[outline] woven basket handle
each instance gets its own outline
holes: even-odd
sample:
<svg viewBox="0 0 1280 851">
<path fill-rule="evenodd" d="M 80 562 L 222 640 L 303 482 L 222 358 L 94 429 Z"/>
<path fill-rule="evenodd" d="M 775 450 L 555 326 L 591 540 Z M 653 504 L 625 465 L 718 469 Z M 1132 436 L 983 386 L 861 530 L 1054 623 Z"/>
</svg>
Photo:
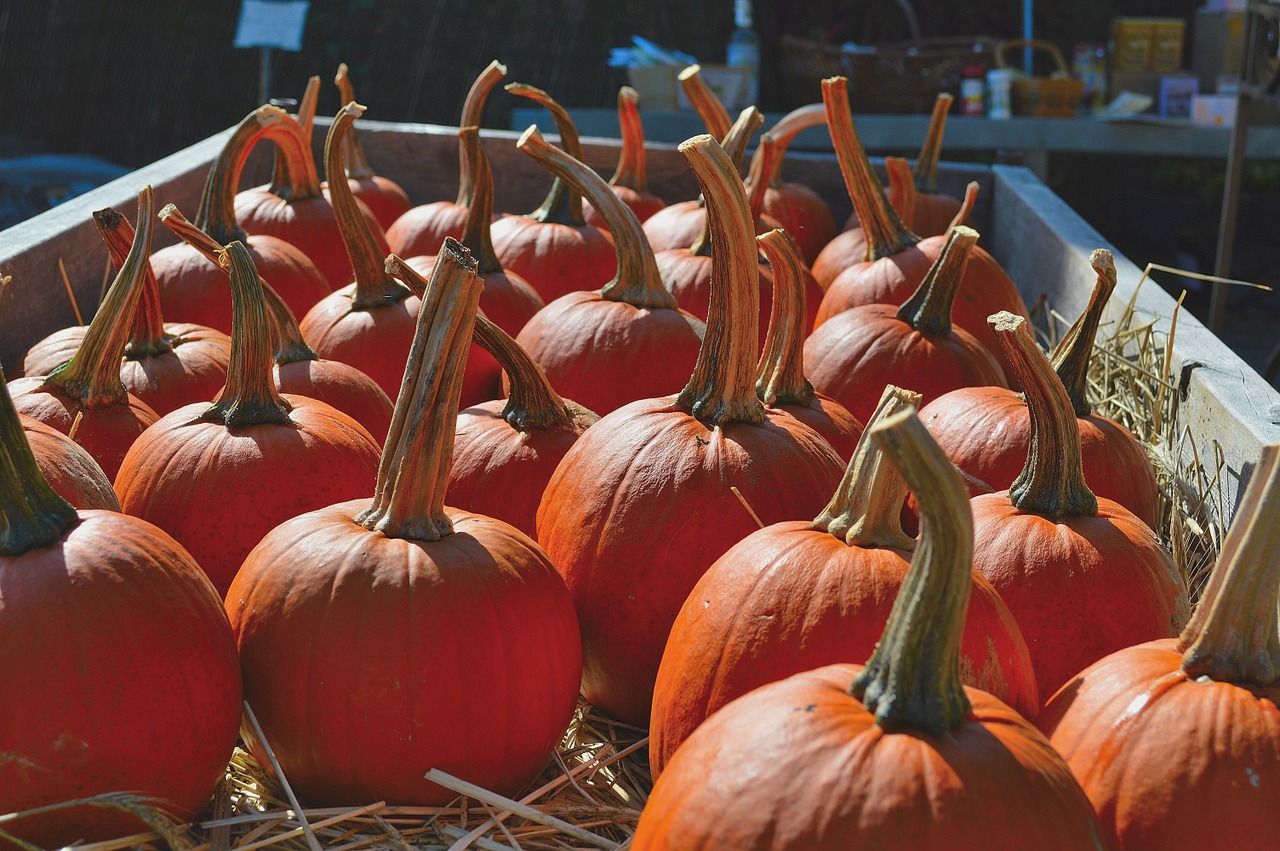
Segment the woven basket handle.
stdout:
<svg viewBox="0 0 1280 851">
<path fill-rule="evenodd" d="M 1070 76 L 1064 57 L 1057 47 L 1052 42 L 1037 39 L 1031 40 L 1005 40 L 998 44 L 995 53 L 995 58 L 998 68 L 1004 69 L 1009 67 L 1006 61 L 1006 55 L 1009 50 L 1016 48 L 1028 47 L 1048 53 L 1053 60 L 1057 67 L 1057 74 L 1066 77 Z"/>
</svg>

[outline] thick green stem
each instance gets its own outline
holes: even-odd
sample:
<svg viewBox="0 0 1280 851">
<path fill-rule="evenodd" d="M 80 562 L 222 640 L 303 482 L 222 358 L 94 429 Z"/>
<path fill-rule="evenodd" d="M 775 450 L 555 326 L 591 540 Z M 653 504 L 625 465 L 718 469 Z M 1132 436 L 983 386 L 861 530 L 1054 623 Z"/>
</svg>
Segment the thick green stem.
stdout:
<svg viewBox="0 0 1280 851">
<path fill-rule="evenodd" d="M 706 331 L 690 382 L 675 399 L 677 405 L 711 428 L 735 422 L 763 422 L 765 409 L 755 393 L 759 307 L 757 246 L 743 183 L 730 157 L 714 139 L 704 134 L 680 144 L 679 150 L 693 170 L 705 198 L 710 230 L 717 247 L 717 261 L 712 268 L 710 303 Z"/>
<path fill-rule="evenodd" d="M 1280 499 L 1280 445 L 1266 445 L 1237 511 L 1207 588 L 1192 619 L 1178 641 L 1183 655 L 1182 670 L 1192 678 L 1204 677 L 1245 686 L 1270 687 L 1280 682 Z"/>
<path fill-rule="evenodd" d="M 309 150 L 313 137 L 314 119 L 317 106 L 320 87 L 320 78 L 314 75 L 309 78 L 302 98 L 299 102 L 294 118 L 303 135 Z M 286 200 L 291 200 L 292 180 L 289 174 L 289 163 L 281 146 L 277 146 L 274 152 L 273 169 L 268 191 Z"/>
<path fill-rule="evenodd" d="M 494 59 L 481 73 L 472 84 L 464 102 L 459 127 L 481 126 L 484 109 L 488 96 L 494 87 L 508 73 L 505 66 Z M 460 149 L 460 167 L 459 190 L 455 205 L 469 208 L 474 190 L 474 178 L 471 162 L 468 158 L 465 150 Z"/>
<path fill-rule="evenodd" d="M 827 120 L 824 104 L 810 104 L 798 108 L 784 115 L 769 131 L 769 135 L 774 139 L 777 155 L 773 168 L 766 173 L 769 187 L 778 188 L 782 185 L 781 172 L 782 161 L 790 144 L 799 133 L 812 127 L 825 125 Z"/>
<path fill-rule="evenodd" d="M 687 67 L 678 74 L 677 79 L 684 91 L 695 111 L 703 121 L 709 133 L 718 140 L 723 140 L 727 133 L 731 124 L 731 118 L 723 104 L 702 78 L 700 65 L 695 64 Z"/>
<path fill-rule="evenodd" d="M 1022 470 L 1009 488 L 1010 502 L 1022 512 L 1036 514 L 1050 519 L 1097 515 L 1097 499 L 1086 483 L 1083 471 L 1079 426 L 1063 385 L 1025 327 L 1024 318 L 1002 310 L 988 319 L 1000 341 L 1006 357 L 1023 388 L 1029 412 L 1031 433 L 1028 458 Z"/>
<path fill-rule="evenodd" d="M 406 297 L 409 292 L 384 271 L 385 257 L 347 182 L 345 172 L 345 138 L 365 109 L 361 104 L 349 103 L 340 110 L 331 125 L 325 142 L 325 158 L 330 200 L 342 239 L 353 268 L 356 294 L 352 302 L 352 310 L 378 309 Z"/>
<path fill-rule="evenodd" d="M 464 127 L 458 133 L 464 149 L 473 165 L 474 192 L 468 211 L 461 242 L 477 260 L 481 275 L 505 271 L 493 247 L 490 229 L 493 216 L 493 177 L 489 161 L 482 145 L 477 127 Z"/>
<path fill-rule="evenodd" d="M 265 307 L 256 268 L 247 248 L 236 240 L 230 244 L 219 258 L 219 265 L 230 274 L 233 314 L 231 354 L 226 383 L 210 407 L 199 416 L 200 421 L 222 424 L 230 430 L 268 423 L 289 423 L 291 406 L 276 391 L 272 375 L 273 326 Z"/>
<path fill-rule="evenodd" d="M 1088 376 L 1096 335 L 1104 309 L 1117 283 L 1117 275 L 1111 251 L 1096 248 L 1091 255 L 1090 262 L 1098 276 L 1087 308 L 1064 336 L 1052 354 L 1051 363 L 1066 390 L 1075 414 L 1079 417 L 1087 417 L 1093 412 L 1087 397 Z"/>
<path fill-rule="evenodd" d="M 369 163 L 360 141 L 358 133 L 353 127 L 345 137 L 345 173 L 349 179 L 360 180 L 373 178 L 376 174 Z M 334 81 L 339 91 L 341 103 L 348 104 L 356 101 L 353 85 L 350 80 L 347 63 L 340 63 Z"/>
<path fill-rule="evenodd" d="M 49 546 L 58 541 L 67 528 L 78 521 L 75 509 L 52 489 L 39 468 L 3 377 L 0 373 L 0 556 L 16 557 L 33 550 Z"/>
<path fill-rule="evenodd" d="M 492 355 L 509 377 L 510 391 L 501 416 L 515 429 L 522 432 L 553 429 L 579 433 L 598 418 L 586 409 L 566 401 L 555 392 L 545 374 L 517 342 L 496 325 L 483 316 L 477 316 L 474 331 L 475 342 Z"/>
<path fill-rule="evenodd" d="M 628 188 L 640 193 L 647 192 L 647 168 L 643 127 L 638 108 L 639 93 L 633 88 L 625 86 L 619 90 L 617 105 L 621 144 L 618 166 L 609 183 L 613 186 Z"/>
<path fill-rule="evenodd" d="M 418 322 L 380 464 L 372 505 L 354 519 L 358 524 L 391 537 L 423 541 L 437 541 L 452 533 L 452 524 L 444 508 L 462 383 L 482 286 L 473 257 L 453 238 L 447 238 L 438 256 L 419 309 Z M 390 256 L 388 265 L 400 259 Z"/>
<path fill-rule="evenodd" d="M 54 370 L 44 381 L 42 388 L 55 388 L 86 407 L 93 407 L 126 403 L 128 395 L 120 376 L 120 366 L 130 335 L 133 317 L 145 284 L 145 274 L 149 266 L 153 228 L 154 202 L 152 188 L 148 184 L 138 195 L 139 226 L 128 254 L 97 312 L 88 327 L 79 348 L 71 360 Z"/>
<path fill-rule="evenodd" d="M 962 724 L 972 709 L 961 681 L 960 648 L 972 583 L 973 523 L 964 481 L 914 413 L 908 409 L 867 430 L 902 473 L 920 506 L 921 536 L 883 634 L 865 668 L 854 681 L 850 690 L 886 729 L 912 729 L 940 736 Z"/>
<path fill-rule="evenodd" d="M 943 251 L 931 266 L 925 277 L 910 298 L 900 306 L 896 316 L 922 334 L 946 336 L 952 332 L 951 313 L 955 298 L 965 273 L 972 250 L 980 235 L 971 228 L 960 226 L 950 231 Z"/>
<path fill-rule="evenodd" d="M 915 186 L 920 192 L 937 194 L 937 173 L 942 143 L 947 117 L 953 101 L 953 96 L 947 93 L 941 93 L 937 96 L 924 142 L 913 172 Z"/>
<path fill-rule="evenodd" d="M 847 80 L 843 76 L 822 80 L 823 98 L 834 149 L 847 190 L 866 237 L 867 245 L 866 259 L 870 261 L 896 254 L 917 244 L 921 238 L 909 230 L 889 203 L 882 186 L 872 169 L 852 122 L 852 113 L 847 94 Z"/>
<path fill-rule="evenodd" d="M 579 190 L 557 176 L 543 204 L 528 217 L 542 223 L 557 223 L 577 227 L 584 226 L 582 198 Z M 505 90 L 515 95 L 531 99 L 548 109 L 551 113 L 560 136 L 560 148 L 580 162 L 583 156 L 578 133 L 566 110 L 545 91 L 526 84 L 513 83 L 506 86 Z"/>
<path fill-rule="evenodd" d="M 663 285 L 652 250 L 637 217 L 594 170 L 563 151 L 547 143 L 535 126 L 531 126 L 517 142 L 517 148 L 533 157 L 538 163 L 587 197 L 607 224 L 615 246 L 618 268 L 615 277 L 601 289 L 601 298 L 624 302 L 643 309 L 678 309 L 676 299 Z"/>
<path fill-rule="evenodd" d="M 917 409 L 922 398 L 921 394 L 887 384 L 850 461 L 836 493 L 811 526 L 815 529 L 825 531 L 855 547 L 914 550 L 915 540 L 904 532 L 901 525 L 901 513 L 908 491 L 907 483 L 897 465 L 890 461 L 872 437 L 873 427 L 902 412 Z"/>
<path fill-rule="evenodd" d="M 757 369 L 756 390 L 758 396 L 767 405 L 805 405 L 813 399 L 815 390 L 803 373 L 803 346 L 808 333 L 803 274 L 803 262 L 794 239 L 784 230 L 776 229 L 755 238 L 768 259 L 773 276 L 773 294 L 769 327 Z"/>
<path fill-rule="evenodd" d="M 144 275 L 143 287 L 134 317 L 130 338 L 126 346 L 124 356 L 130 360 L 144 360 L 172 351 L 172 337 L 165 332 L 158 282 L 147 260 Z M 111 207 L 93 213 L 94 222 L 117 270 L 121 270 L 134 240 L 135 231 L 125 217 Z"/>
</svg>

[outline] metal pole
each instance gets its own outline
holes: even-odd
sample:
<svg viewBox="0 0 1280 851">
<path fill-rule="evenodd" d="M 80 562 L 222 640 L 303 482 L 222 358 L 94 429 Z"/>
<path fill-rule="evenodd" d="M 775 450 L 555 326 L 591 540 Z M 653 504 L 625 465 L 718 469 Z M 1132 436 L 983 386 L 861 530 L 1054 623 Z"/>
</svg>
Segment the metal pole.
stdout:
<svg viewBox="0 0 1280 851">
<path fill-rule="evenodd" d="M 1023 0 L 1023 40 L 1030 41 L 1034 39 L 1033 10 L 1034 0 Z M 1033 72 L 1032 66 L 1033 58 L 1033 51 L 1029 45 L 1023 48 L 1023 66 L 1028 76 L 1032 76 Z"/>
<path fill-rule="evenodd" d="M 260 90 L 258 104 L 265 104 L 269 102 L 269 95 L 271 87 L 271 78 L 272 48 L 268 47 L 262 47 L 260 81 Z"/>
</svg>

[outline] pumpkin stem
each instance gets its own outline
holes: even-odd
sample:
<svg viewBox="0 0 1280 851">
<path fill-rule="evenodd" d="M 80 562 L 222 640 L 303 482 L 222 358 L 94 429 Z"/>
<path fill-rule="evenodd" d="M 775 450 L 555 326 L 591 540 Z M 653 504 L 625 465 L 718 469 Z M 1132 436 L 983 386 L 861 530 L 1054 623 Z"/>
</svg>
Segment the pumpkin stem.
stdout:
<svg viewBox="0 0 1280 851">
<path fill-rule="evenodd" d="M 731 120 L 729 113 L 713 90 L 708 86 L 702 77 L 700 64 L 693 64 L 682 70 L 677 76 L 678 81 L 696 112 L 703 121 L 708 131 L 714 138 L 722 140 L 729 131 Z"/>
<path fill-rule="evenodd" d="M 492 355 L 510 378 L 510 391 L 501 416 L 515 429 L 521 432 L 554 429 L 579 433 L 599 417 L 575 403 L 567 402 L 555 392 L 545 374 L 517 342 L 499 327 L 482 315 L 477 315 L 474 334 L 475 342 Z"/>
<path fill-rule="evenodd" d="M 535 126 L 531 126 L 518 141 L 516 147 L 532 157 L 541 165 L 585 195 L 606 222 L 615 246 L 618 268 L 615 277 L 601 289 L 601 297 L 610 300 L 624 302 L 643 309 L 679 309 L 675 298 L 663 285 L 652 250 L 637 217 L 595 171 L 567 153 L 547 143 Z"/>
<path fill-rule="evenodd" d="M 1280 681 L 1280 618 L 1277 603 L 1280 598 L 1280 485 L 1280 445 L 1266 445 L 1237 511 L 1204 596 L 1179 640 L 1179 650 L 1183 652 L 1182 670 L 1191 678 L 1203 677 L 1244 686 L 1270 687 Z"/>
<path fill-rule="evenodd" d="M 360 180 L 373 178 L 376 174 L 369 163 L 356 130 L 353 128 L 345 137 L 345 172 L 348 179 Z M 339 63 L 334 82 L 339 91 L 341 103 L 346 104 L 356 102 L 353 84 L 350 80 L 347 63 Z"/>
<path fill-rule="evenodd" d="M 490 164 L 480 139 L 478 127 L 471 126 L 460 129 L 459 136 L 466 155 L 473 166 L 473 192 L 461 240 L 478 262 L 481 275 L 504 271 L 493 247 L 490 229 L 493 216 L 493 179 Z"/>
<path fill-rule="evenodd" d="M 901 510 L 907 495 L 908 485 L 897 465 L 889 460 L 870 435 L 871 428 L 904 411 L 913 410 L 921 403 L 921 394 L 888 384 L 860 439 L 837 490 L 828 504 L 814 521 L 811 528 L 824 531 L 852 546 L 912 550 L 916 541 L 904 533 L 901 524 Z"/>
<path fill-rule="evenodd" d="M 962 225 L 966 224 L 975 206 L 980 189 L 978 181 L 971 181 L 967 186 L 960 206 L 948 227 L 948 231 Z"/>
<path fill-rule="evenodd" d="M 896 254 L 917 244 L 922 239 L 909 230 L 887 200 L 883 187 L 872 169 L 853 124 L 851 109 L 847 95 L 847 78 L 833 77 L 822 81 L 823 97 L 833 145 L 847 190 L 867 239 L 866 260 L 870 261 Z"/>
<path fill-rule="evenodd" d="M 267 129 L 265 136 L 275 142 L 280 157 L 278 161 L 281 165 L 276 176 L 282 185 L 274 193 L 284 200 L 294 203 L 313 198 L 322 197 L 322 190 L 311 145 L 311 134 L 310 120 L 305 128 L 300 123 L 281 111 L 281 120 Z M 217 238 L 216 233 L 209 232 Z"/>
<path fill-rule="evenodd" d="M 947 93 L 939 93 L 936 98 L 925 139 L 913 172 L 914 184 L 917 190 L 924 193 L 937 194 L 937 173 L 940 153 L 947 117 L 953 101 L 953 96 Z"/>
<path fill-rule="evenodd" d="M 980 235 L 964 225 L 950 231 L 943 251 L 935 261 L 913 294 L 897 311 L 898 318 L 907 323 L 920 333 L 932 335 L 946 335 L 952 332 L 951 316 L 953 303 L 965 273 L 972 250 Z"/>
<path fill-rule="evenodd" d="M 273 106 L 263 106 L 247 115 L 235 128 L 223 149 L 211 165 L 207 174 L 195 220 L 196 226 L 213 237 L 221 245 L 234 240 L 244 240 L 248 237 L 235 219 L 234 200 L 244 164 L 253 147 L 268 134 L 268 129 L 289 119 L 285 111 Z M 277 144 L 277 156 L 282 157 L 283 147 Z"/>
<path fill-rule="evenodd" d="M 616 170 L 609 182 L 612 186 L 628 188 L 642 193 L 647 191 L 647 167 L 643 126 L 638 109 L 639 94 L 634 88 L 624 86 L 619 89 L 617 107 L 621 141 L 619 159 Z"/>
<path fill-rule="evenodd" d="M 41 389 L 56 388 L 85 407 L 122 404 L 128 399 L 120 374 L 120 366 L 130 335 L 132 322 L 125 319 L 133 316 L 145 284 L 145 273 L 149 266 L 152 239 L 153 193 L 149 184 L 138 195 L 139 228 L 134 236 L 130 250 L 97 312 L 88 327 L 79 348 L 69 361 L 55 369 L 43 382 Z"/>
<path fill-rule="evenodd" d="M 721 145 L 734 165 L 735 173 L 739 173 L 746 149 L 751 138 L 763 124 L 763 115 L 752 105 L 743 110 L 723 138 Z M 714 248 L 711 244 L 709 220 L 704 220 L 702 230 L 689 249 L 696 256 L 712 256 Z M 705 207 L 705 200 L 700 195 L 699 201 Z M 752 218 L 753 230 L 755 217 Z"/>
<path fill-rule="evenodd" d="M 226 384 L 210 406 L 199 417 L 200 421 L 221 424 L 230 430 L 266 423 L 290 423 L 290 404 L 277 393 L 272 376 L 273 328 L 265 307 L 256 268 L 247 248 L 240 241 L 233 241 L 219 256 L 219 264 L 230 276 L 233 312 L 232 345 Z"/>
<path fill-rule="evenodd" d="M 1019 510 L 1052 519 L 1074 516 L 1097 515 L 1097 499 L 1085 481 L 1082 464 L 1079 425 L 1062 383 L 1028 332 L 1023 318 L 1006 311 L 1001 311 L 988 319 L 1024 391 L 1029 412 L 1031 432 L 1028 458 L 1022 470 L 1009 489 L 1010 502 Z"/>
<path fill-rule="evenodd" d="M 66 530 L 79 520 L 75 509 L 52 489 L 39 468 L 4 380 L 0 371 L 0 556 L 16 557 L 33 550 L 49 546 L 58 541 Z"/>
<path fill-rule="evenodd" d="M 558 223 L 576 227 L 584 227 L 582 196 L 576 188 L 557 176 L 547 197 L 538 209 L 529 214 L 529 218 L 542 223 Z M 560 138 L 560 148 L 580 162 L 583 157 L 582 149 L 577 130 L 566 110 L 545 91 L 530 85 L 512 83 L 505 86 L 505 90 L 515 95 L 531 99 L 548 109 L 553 116 Z"/>
<path fill-rule="evenodd" d="M 717 261 L 712 268 L 710 303 L 706 330 L 691 379 L 674 402 L 710 428 L 735 422 L 763 423 L 764 409 L 754 390 L 758 332 L 758 251 L 743 183 L 728 153 L 710 136 L 702 135 L 683 142 L 678 148 L 692 168 L 706 200 L 707 216 L 717 249 Z"/>
<path fill-rule="evenodd" d="M 320 77 L 313 75 L 309 79 L 293 119 L 301 130 L 308 150 L 310 150 L 313 137 L 314 119 L 317 106 L 320 87 Z M 273 163 L 273 169 L 268 191 L 284 200 L 292 200 L 292 192 L 288 161 L 281 146 L 276 146 Z"/>
<path fill-rule="evenodd" d="M 875 715 L 877 724 L 887 729 L 908 728 L 940 736 L 960 725 L 972 710 L 960 678 L 960 648 L 972 582 L 973 523 L 967 491 L 960 476 L 912 409 L 898 413 L 868 431 L 885 454 L 897 465 L 920 504 L 921 536 L 879 643 L 862 672 L 855 679 L 849 692 Z"/>
<path fill-rule="evenodd" d="M 1111 252 L 1105 249 L 1096 249 L 1091 253 L 1090 262 L 1098 276 L 1087 308 L 1059 342 L 1051 357 L 1052 366 L 1065 387 L 1073 409 L 1077 417 L 1087 417 L 1093 412 L 1087 397 L 1088 375 L 1095 339 L 1103 311 L 1117 283 L 1117 275 Z"/>
<path fill-rule="evenodd" d="M 798 247 L 790 234 L 780 228 L 756 237 L 757 244 L 769 260 L 773 279 L 773 294 L 769 327 L 757 369 L 756 390 L 758 396 L 767 405 L 775 406 L 781 404 L 805 405 L 814 397 L 814 389 L 803 373 L 803 346 L 807 336 L 803 264 Z"/>
<path fill-rule="evenodd" d="M 753 222 L 759 220 L 764 208 L 764 204 L 769 186 L 767 175 L 775 170 L 780 158 L 775 141 L 769 133 L 761 137 L 751 162 L 747 183 L 749 207 Z"/>
<path fill-rule="evenodd" d="M 375 236 L 359 207 L 345 176 L 345 140 L 355 122 L 365 111 L 365 106 L 350 102 L 339 111 L 329 129 L 325 145 L 325 159 L 330 199 L 339 230 L 354 272 L 355 296 L 352 301 L 352 310 L 367 310 L 379 308 L 406 297 L 410 292 L 384 271 L 384 258 Z"/>
<path fill-rule="evenodd" d="M 481 126 L 484 108 L 488 97 L 493 88 L 507 73 L 506 67 L 495 59 L 483 70 L 473 83 L 464 101 L 459 127 Z M 459 190 L 455 205 L 462 207 L 470 207 L 474 190 L 474 178 L 471 163 L 465 150 L 460 147 L 460 167 Z"/>
<path fill-rule="evenodd" d="M 482 287 L 475 261 L 464 247 L 452 238 L 446 238 L 432 271 L 419 311 L 417 326 L 381 460 L 372 505 L 353 519 L 365 528 L 392 537 L 431 542 L 440 540 L 454 531 L 444 508 L 463 376 Z M 395 254 L 387 256 L 389 274 L 407 268 Z"/>
<path fill-rule="evenodd" d="M 277 343 L 274 359 L 276 364 L 283 365 L 294 362 L 319 360 L 319 356 L 303 339 L 294 314 L 287 304 L 260 275 L 258 281 L 266 307 L 273 320 Z M 159 218 L 173 233 L 217 266 L 223 248 L 216 241 L 193 225 L 172 203 L 161 210 Z"/>
<path fill-rule="evenodd" d="M 766 172 L 769 186 L 777 189 L 781 184 L 781 166 L 786 151 L 790 144 L 799 133 L 809 128 L 826 124 L 826 113 L 824 104 L 811 104 L 797 108 L 785 115 L 769 130 L 769 135 L 773 137 L 776 148 L 777 156 L 772 170 Z"/>
<path fill-rule="evenodd" d="M 909 222 L 914 220 L 917 198 L 917 194 L 907 161 L 903 158 L 897 157 L 886 157 L 885 163 L 890 185 L 888 198 L 891 205 L 903 221 Z"/>
<path fill-rule="evenodd" d="M 125 348 L 124 357 L 129 360 L 142 360 L 173 351 L 172 336 L 165 332 L 158 283 L 148 259 L 145 263 L 143 284 L 132 326 L 130 338 Z M 118 273 L 122 268 L 135 237 L 135 231 L 126 218 L 113 208 L 106 208 L 92 213 L 93 220 L 107 248 L 112 261 Z"/>
</svg>

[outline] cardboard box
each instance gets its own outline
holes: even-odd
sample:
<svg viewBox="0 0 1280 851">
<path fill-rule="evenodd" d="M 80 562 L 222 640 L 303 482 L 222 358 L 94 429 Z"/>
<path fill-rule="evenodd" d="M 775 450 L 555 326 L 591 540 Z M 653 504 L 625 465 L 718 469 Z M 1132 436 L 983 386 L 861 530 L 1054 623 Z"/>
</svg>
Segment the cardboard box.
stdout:
<svg viewBox="0 0 1280 851">
<path fill-rule="evenodd" d="M 1176 71 L 1182 67 L 1183 46 L 1185 38 L 1186 21 L 1180 19 L 1156 19 L 1153 24 L 1151 63 L 1148 69 L 1159 71 Z"/>
<path fill-rule="evenodd" d="M 640 93 L 639 108 L 647 110 L 674 110 L 676 105 L 676 76 L 681 67 L 668 65 L 654 65 L 639 67 L 629 67 L 627 71 L 629 84 Z"/>
<path fill-rule="evenodd" d="M 1237 95 L 1197 95 L 1192 98 L 1192 112 L 1191 119 L 1193 124 L 1201 126 L 1222 126 L 1229 127 L 1234 126 L 1238 101 Z"/>
<path fill-rule="evenodd" d="M 1112 21 L 1111 69 L 1118 72 L 1139 71 L 1172 71 L 1181 68 L 1183 44 L 1185 33 L 1185 20 L 1176 18 L 1116 17 Z"/>
<path fill-rule="evenodd" d="M 1157 102 L 1159 115 L 1168 118 L 1187 118 L 1191 117 L 1193 97 L 1198 94 L 1199 80 L 1195 75 L 1185 74 L 1162 75 L 1159 82 Z"/>
<path fill-rule="evenodd" d="M 1245 12 L 1213 11 L 1202 9 L 1197 11 L 1193 26 L 1192 53 L 1192 68 L 1199 79 L 1201 91 L 1207 93 L 1220 92 L 1219 77 L 1226 76 L 1238 79 L 1242 61 Z"/>
</svg>

